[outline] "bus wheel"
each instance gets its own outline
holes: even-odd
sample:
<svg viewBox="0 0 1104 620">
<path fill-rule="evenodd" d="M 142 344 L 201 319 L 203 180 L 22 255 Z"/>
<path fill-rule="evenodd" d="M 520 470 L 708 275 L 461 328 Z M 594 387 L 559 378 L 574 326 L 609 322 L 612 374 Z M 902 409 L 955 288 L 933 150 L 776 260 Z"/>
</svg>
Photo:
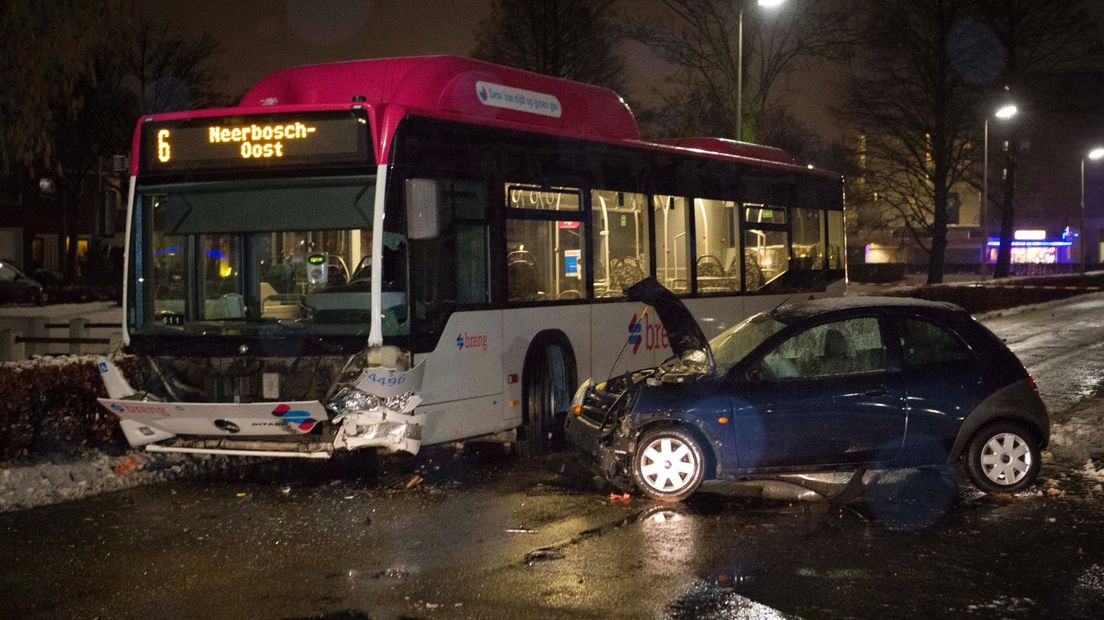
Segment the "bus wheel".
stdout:
<svg viewBox="0 0 1104 620">
<path fill-rule="evenodd" d="M 562 444 L 564 418 L 571 399 L 571 390 L 575 380 L 574 365 L 562 346 L 554 343 L 530 350 L 524 370 L 523 401 L 525 406 L 523 426 L 519 429 L 518 448 L 522 456 L 528 458 L 544 454 Z"/>
</svg>

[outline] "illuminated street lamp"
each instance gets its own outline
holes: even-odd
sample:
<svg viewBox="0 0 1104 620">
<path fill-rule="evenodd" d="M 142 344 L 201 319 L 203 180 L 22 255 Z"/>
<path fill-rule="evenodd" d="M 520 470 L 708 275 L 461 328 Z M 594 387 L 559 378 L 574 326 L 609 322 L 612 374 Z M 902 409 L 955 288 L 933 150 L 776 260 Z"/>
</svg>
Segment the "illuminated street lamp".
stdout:
<svg viewBox="0 0 1104 620">
<path fill-rule="evenodd" d="M 738 40 L 737 47 L 738 51 L 737 68 L 737 93 L 736 140 L 743 141 L 742 128 L 742 93 L 743 71 L 743 32 L 744 10 L 744 1 L 741 1 L 738 16 Z M 786 0 L 757 0 L 758 5 L 765 8 L 772 8 L 780 6 Z"/>
<path fill-rule="evenodd" d="M 1086 156 L 1081 157 L 1081 189 L 1080 212 L 1079 243 L 1080 252 L 1080 269 L 1083 274 L 1086 270 L 1085 257 L 1085 240 L 1084 229 L 1085 207 L 1085 166 L 1086 158 L 1092 161 L 1097 161 L 1104 158 L 1104 147 L 1096 147 L 1089 151 Z"/>
<path fill-rule="evenodd" d="M 988 180 L 989 158 L 989 116 L 985 117 L 983 129 L 983 177 L 981 195 L 981 203 L 980 224 L 982 235 L 982 273 L 986 272 L 988 268 L 988 245 L 989 233 L 987 216 L 988 210 Z M 1008 120 L 1014 117 L 1018 112 L 1018 108 L 1015 104 L 1007 103 L 996 110 L 993 114 L 998 120 Z"/>
</svg>

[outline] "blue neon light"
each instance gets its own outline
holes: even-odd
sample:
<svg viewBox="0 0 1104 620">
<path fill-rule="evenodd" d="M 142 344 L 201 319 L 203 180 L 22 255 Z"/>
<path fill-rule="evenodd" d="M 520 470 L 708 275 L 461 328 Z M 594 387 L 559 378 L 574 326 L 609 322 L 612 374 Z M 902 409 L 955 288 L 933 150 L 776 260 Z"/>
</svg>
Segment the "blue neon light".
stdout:
<svg viewBox="0 0 1104 620">
<path fill-rule="evenodd" d="M 1072 241 L 1011 241 L 1011 247 L 1065 247 L 1072 246 Z M 986 244 L 990 247 L 999 247 L 1000 243 L 999 240 L 994 240 L 990 239 Z"/>
</svg>

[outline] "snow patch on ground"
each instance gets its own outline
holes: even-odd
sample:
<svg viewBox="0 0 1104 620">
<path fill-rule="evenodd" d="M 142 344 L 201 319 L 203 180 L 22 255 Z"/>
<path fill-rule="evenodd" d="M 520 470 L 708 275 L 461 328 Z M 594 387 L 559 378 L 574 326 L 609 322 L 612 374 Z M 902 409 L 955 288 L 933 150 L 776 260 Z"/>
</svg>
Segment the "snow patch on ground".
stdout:
<svg viewBox="0 0 1104 620">
<path fill-rule="evenodd" d="M 0 468 L 0 512 L 23 509 L 78 499 L 102 493 L 224 470 L 232 466 L 238 466 L 253 459 L 233 459 L 221 456 L 169 454 L 133 451 L 123 456 L 111 456 L 96 452 L 89 453 L 79 460 L 41 463 L 31 465 Z"/>
<path fill-rule="evenodd" d="M 1104 399 L 1093 398 L 1080 403 L 1066 411 L 1053 415 L 1051 427 L 1051 437 L 1048 450 L 1057 462 L 1068 465 L 1078 473 L 1088 479 L 1104 483 Z"/>
</svg>

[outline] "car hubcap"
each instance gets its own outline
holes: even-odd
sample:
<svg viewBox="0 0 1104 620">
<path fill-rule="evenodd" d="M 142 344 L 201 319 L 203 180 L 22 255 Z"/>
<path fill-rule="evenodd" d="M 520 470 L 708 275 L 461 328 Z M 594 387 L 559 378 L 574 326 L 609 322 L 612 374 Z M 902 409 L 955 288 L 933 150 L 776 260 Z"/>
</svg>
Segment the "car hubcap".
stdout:
<svg viewBox="0 0 1104 620">
<path fill-rule="evenodd" d="M 694 454 L 687 444 L 676 438 L 665 437 L 655 439 L 644 448 L 641 459 L 640 471 L 643 479 L 651 488 L 664 493 L 676 493 L 688 486 L 694 477 L 698 464 Z"/>
<path fill-rule="evenodd" d="M 1013 485 L 1019 482 L 1026 476 L 1032 465 L 1032 456 L 1030 448 L 1022 438 L 1012 433 L 1001 433 L 994 436 L 985 444 L 981 456 L 981 464 L 983 471 L 987 478 L 998 485 L 1007 486 Z"/>
</svg>

